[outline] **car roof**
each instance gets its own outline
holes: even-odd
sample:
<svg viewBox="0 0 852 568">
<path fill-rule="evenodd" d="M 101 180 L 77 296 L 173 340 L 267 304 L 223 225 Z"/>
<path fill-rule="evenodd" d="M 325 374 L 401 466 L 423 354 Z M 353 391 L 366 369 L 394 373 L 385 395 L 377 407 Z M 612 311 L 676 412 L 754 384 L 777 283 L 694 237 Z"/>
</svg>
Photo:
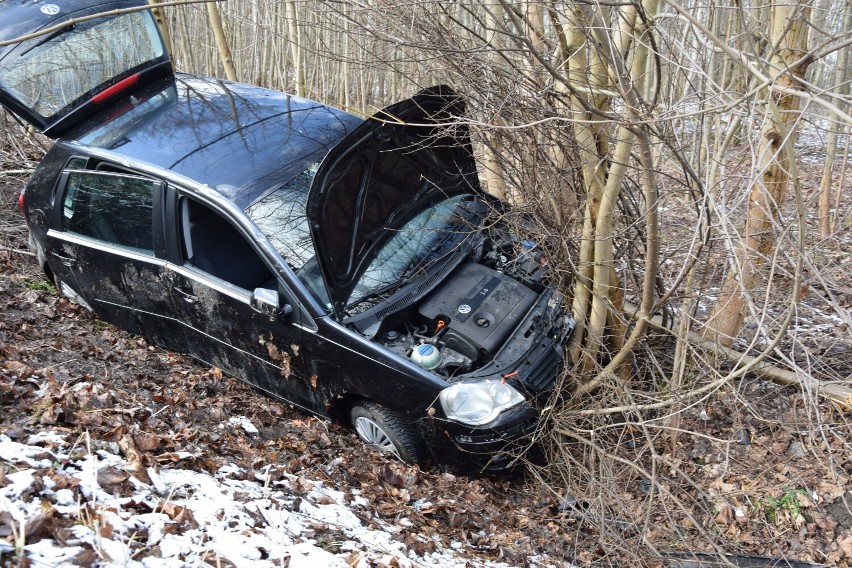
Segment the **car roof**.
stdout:
<svg viewBox="0 0 852 568">
<path fill-rule="evenodd" d="M 172 172 L 215 190 L 243 209 L 272 190 L 304 171 L 308 165 L 319 160 L 352 129 L 363 121 L 358 117 L 319 103 L 272 90 L 209 78 L 176 73 L 116 103 L 104 113 L 94 116 L 66 135 L 63 140 L 79 147 L 103 150 L 99 155 L 108 155 L 119 163 L 137 163 Z"/>
</svg>

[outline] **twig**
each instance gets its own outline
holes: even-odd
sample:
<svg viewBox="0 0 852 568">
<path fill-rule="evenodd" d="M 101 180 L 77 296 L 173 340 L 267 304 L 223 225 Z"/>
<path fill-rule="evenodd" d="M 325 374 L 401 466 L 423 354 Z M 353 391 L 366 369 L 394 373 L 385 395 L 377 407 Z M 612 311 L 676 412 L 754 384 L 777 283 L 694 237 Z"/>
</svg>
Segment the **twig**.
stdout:
<svg viewBox="0 0 852 568">
<path fill-rule="evenodd" d="M 32 257 L 36 257 L 36 254 L 30 251 L 9 247 L 0 246 L 0 250 L 4 250 L 23 255 Z"/>
<path fill-rule="evenodd" d="M 694 332 L 688 332 L 685 338 L 688 342 L 701 349 L 713 352 L 727 360 L 738 365 L 751 366 L 750 372 L 783 385 L 795 385 L 807 387 L 809 391 L 826 397 L 840 404 L 847 409 L 852 408 L 852 388 L 846 385 L 821 381 L 810 376 L 795 372 L 772 364 L 760 359 L 721 345 L 715 341 L 706 339 Z M 647 319 L 648 324 L 663 331 L 671 332 L 670 328 L 663 325 L 661 316 L 655 316 Z M 639 309 L 625 302 L 625 311 L 635 318 Z"/>
</svg>

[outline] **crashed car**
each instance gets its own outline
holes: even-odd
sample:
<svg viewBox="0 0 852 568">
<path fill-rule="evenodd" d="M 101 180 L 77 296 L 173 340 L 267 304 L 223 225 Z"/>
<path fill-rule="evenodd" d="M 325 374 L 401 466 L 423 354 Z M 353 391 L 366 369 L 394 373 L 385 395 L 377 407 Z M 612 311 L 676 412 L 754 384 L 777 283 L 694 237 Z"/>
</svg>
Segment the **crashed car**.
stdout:
<svg viewBox="0 0 852 568">
<path fill-rule="evenodd" d="M 475 473 L 509 468 L 517 449 L 527 445 L 540 420 L 540 406 L 563 367 L 563 347 L 575 324 L 563 307 L 563 296 L 545 285 L 546 258 L 534 241 L 522 240 L 503 219 L 507 208 L 480 188 L 466 128 L 452 121 L 464 112 L 463 100 L 446 86 L 427 89 L 365 120 L 312 101 L 253 86 L 175 73 L 153 16 L 145 9 L 85 19 L 98 13 L 146 5 L 145 1 L 58 0 L 0 3 L 0 27 L 5 41 L 41 30 L 48 33 L 0 49 L 0 104 L 57 141 L 35 170 L 20 199 L 38 261 L 59 290 L 106 321 L 236 376 L 255 388 L 309 412 L 348 423 L 365 443 L 394 453 L 406 461 Z"/>
</svg>

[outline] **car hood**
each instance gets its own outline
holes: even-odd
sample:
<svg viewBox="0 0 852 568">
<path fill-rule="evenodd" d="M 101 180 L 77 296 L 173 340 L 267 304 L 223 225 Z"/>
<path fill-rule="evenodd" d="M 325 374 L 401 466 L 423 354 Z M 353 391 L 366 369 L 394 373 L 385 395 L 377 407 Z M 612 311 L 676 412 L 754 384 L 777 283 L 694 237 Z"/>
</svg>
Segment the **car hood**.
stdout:
<svg viewBox="0 0 852 568">
<path fill-rule="evenodd" d="M 307 204 L 307 215 L 320 269 L 323 275 L 334 312 L 340 317 L 355 286 L 372 259 L 402 225 L 429 206 L 455 195 L 481 193 L 467 127 L 456 120 L 465 110 L 464 100 L 449 87 L 438 86 L 421 91 L 413 97 L 386 108 L 361 124 L 332 149 L 322 162 L 313 181 Z"/>
</svg>

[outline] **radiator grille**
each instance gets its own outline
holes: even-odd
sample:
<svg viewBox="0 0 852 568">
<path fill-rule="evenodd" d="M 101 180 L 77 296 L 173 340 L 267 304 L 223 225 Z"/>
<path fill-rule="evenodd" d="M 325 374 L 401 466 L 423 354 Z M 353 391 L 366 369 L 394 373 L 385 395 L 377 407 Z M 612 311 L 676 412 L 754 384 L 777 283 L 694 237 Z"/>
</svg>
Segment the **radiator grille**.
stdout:
<svg viewBox="0 0 852 568">
<path fill-rule="evenodd" d="M 564 367 L 564 363 L 562 350 L 558 346 L 551 343 L 544 351 L 538 359 L 520 373 L 521 381 L 530 389 L 537 392 L 544 392 L 552 389 L 558 376 Z"/>
</svg>

